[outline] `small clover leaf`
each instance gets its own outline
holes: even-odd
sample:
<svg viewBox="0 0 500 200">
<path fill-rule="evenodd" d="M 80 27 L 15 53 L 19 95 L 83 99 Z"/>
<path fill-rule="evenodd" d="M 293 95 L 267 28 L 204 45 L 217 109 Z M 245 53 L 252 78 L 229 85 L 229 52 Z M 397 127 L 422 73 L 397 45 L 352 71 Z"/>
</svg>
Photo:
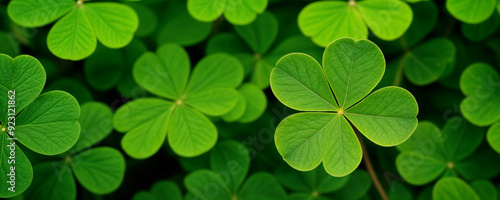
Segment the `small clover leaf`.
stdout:
<svg viewBox="0 0 500 200">
<path fill-rule="evenodd" d="M 238 99 L 238 92 L 234 89 L 239 86 L 243 79 L 243 68 L 237 59 L 224 53 L 210 55 L 200 60 L 190 76 L 190 63 L 188 55 L 182 47 L 172 44 L 167 44 L 158 48 L 157 53 L 147 52 L 138 58 L 133 69 L 133 77 L 139 85 L 149 92 L 164 98 L 145 98 L 137 99 L 122 106 L 117 112 L 114 119 L 114 126 L 118 131 L 127 133 L 122 140 L 122 146 L 127 154 L 138 159 L 143 159 L 151 156 L 158 151 L 168 135 L 168 142 L 175 153 L 185 157 L 193 157 L 201 154 L 209 150 L 214 146 L 218 136 L 216 126 L 204 115 L 215 116 L 220 116 L 229 112 L 236 106 Z M 144 136 L 145 132 L 149 136 Z"/>
<path fill-rule="evenodd" d="M 481 63 L 475 63 L 466 68 L 466 69 L 462 74 L 460 78 L 460 88 L 467 97 L 460 103 L 460 109 L 466 119 L 472 123 L 479 126 L 485 126 L 490 125 L 500 120 L 500 115 L 497 114 L 500 112 L 500 77 L 497 71 L 487 64 Z"/>
<path fill-rule="evenodd" d="M 368 36 L 368 28 L 379 38 L 385 40 L 394 40 L 402 36 L 411 24 L 413 17 L 412 10 L 405 1 L 393 0 L 370 0 L 360 1 L 350 0 L 349 2 L 335 1 L 321 1 L 312 3 L 308 5 L 300 12 L 298 20 L 299 27 L 303 34 L 309 37 L 317 44 L 324 47 L 334 40 L 344 37 L 351 37 L 355 39 L 366 39 Z"/>
<path fill-rule="evenodd" d="M 124 47 L 132 40 L 134 33 L 138 27 L 138 17 L 133 9 L 123 4 L 111 2 L 88 3 L 83 3 L 83 0 L 76 1 L 72 0 L 14 0 L 9 3 L 7 10 L 9 17 L 17 24 L 28 27 L 40 27 L 51 23 L 58 20 L 51 29 L 47 37 L 47 44 L 50 51 L 55 55 L 63 59 L 74 60 L 81 60 L 91 55 L 96 48 L 98 39 L 104 46 L 115 49 Z"/>
<path fill-rule="evenodd" d="M 333 42 L 327 47 L 323 56 L 323 67 L 310 56 L 298 53 L 289 54 L 280 59 L 271 73 L 271 88 L 276 97 L 284 104 L 291 108 L 301 111 L 324 111 L 322 112 L 305 112 L 292 115 L 283 120 L 277 127 L 275 138 L 278 151 L 287 163 L 297 170 L 306 171 L 314 169 L 322 162 L 327 172 L 335 177 L 346 176 L 356 169 L 362 159 L 362 150 L 354 129 L 358 130 L 371 141 L 382 146 L 394 146 L 400 144 L 410 137 L 417 125 L 418 106 L 414 97 L 407 91 L 398 87 L 386 87 L 369 94 L 382 78 L 385 67 L 385 61 L 381 51 L 375 44 L 367 40 L 360 40 L 356 41 L 350 38 L 341 38 Z"/>
<path fill-rule="evenodd" d="M 398 171 L 405 180 L 414 185 L 422 185 L 433 181 L 444 173 L 455 172 L 454 170 L 466 178 L 471 177 L 467 175 L 469 166 L 472 161 L 467 158 L 474 157 L 474 151 L 478 148 L 482 141 L 484 136 L 484 129 L 475 126 L 460 117 L 454 117 L 447 122 L 441 132 L 437 126 L 429 122 L 420 122 L 412 137 L 402 144 L 397 147 L 401 152 L 396 159 L 396 166 Z M 479 164 L 484 162 L 475 162 Z"/>
<path fill-rule="evenodd" d="M 19 56 L 14 59 L 4 54 L 0 54 L 0 68 L 2 72 L 0 75 L 0 93 L 5 94 L 0 97 L 0 133 L 3 144 L 14 143 L 16 156 L 15 162 L 16 172 L 16 184 L 15 193 L 5 189 L 0 192 L 0 197 L 4 198 L 16 196 L 26 190 L 30 184 L 33 177 L 33 171 L 29 160 L 21 150 L 15 143 L 19 142 L 35 152 L 46 155 L 53 155 L 62 153 L 72 147 L 76 142 L 80 134 L 80 125 L 77 120 L 80 114 L 80 109 L 76 99 L 66 92 L 58 91 L 52 91 L 40 95 L 46 80 L 45 70 L 39 61 L 31 56 L 23 55 Z M 6 174 L 10 172 L 9 157 L 11 148 L 4 144 L 1 153 L 1 160 L 0 167 Z M 0 186 L 7 188 L 9 176 L 0 176 Z M 11 108 L 14 113 L 18 116 L 14 117 L 7 115 L 7 108 Z M 9 107 L 9 102 L 15 101 L 15 108 Z M 8 126 L 15 127 L 15 130 L 9 130 Z M 14 141 L 10 138 L 18 138 Z"/>
<path fill-rule="evenodd" d="M 226 19 L 231 23 L 237 25 L 245 25 L 250 23 L 256 19 L 257 14 L 261 14 L 267 6 L 269 0 L 254 0 L 250 1 L 236 0 L 188 0 L 187 3 L 189 13 L 196 19 L 203 22 L 210 22 L 214 21 L 218 18 L 223 14 Z"/>
<path fill-rule="evenodd" d="M 125 173 L 125 159 L 119 151 L 110 147 L 106 147 L 88 148 L 98 143 L 109 135 L 112 131 L 112 124 L 113 114 L 111 108 L 103 103 L 91 101 L 82 105 L 81 110 L 81 116 L 79 120 L 82 127 L 81 135 L 76 144 L 70 150 L 66 152 L 62 161 L 53 161 L 40 163 L 34 166 L 34 174 L 38 177 L 45 177 L 42 179 L 36 179 L 33 183 L 33 187 L 26 192 L 27 197 L 45 200 L 54 199 L 65 199 L 72 200 L 76 199 L 77 193 L 75 179 L 86 189 L 95 194 L 101 195 L 108 194 L 116 190 L 122 183 Z"/>
<path fill-rule="evenodd" d="M 159 181 L 155 183 L 154 183 L 150 190 L 151 191 L 140 191 L 135 194 L 132 198 L 132 200 L 182 200 L 182 194 L 180 188 L 174 182 L 168 181 Z"/>
<path fill-rule="evenodd" d="M 487 133 L 487 140 L 490 145 L 494 150 L 500 154 L 500 122 L 499 122 L 497 123 L 496 123 L 490 127 Z"/>
<path fill-rule="evenodd" d="M 263 172 L 254 173 L 246 179 L 250 165 L 250 153 L 244 146 L 234 141 L 224 141 L 217 144 L 212 151 L 210 155 L 210 166 L 211 170 L 206 169 L 202 169 L 192 172 L 185 178 L 184 183 L 188 191 L 187 199 L 199 199 L 206 200 L 210 199 L 227 200 L 237 199 L 246 200 L 251 200 L 260 199 L 265 200 L 286 199 L 286 193 L 274 176 Z M 217 188 L 219 192 L 215 194 L 209 192 L 205 189 L 207 184 Z"/>
</svg>

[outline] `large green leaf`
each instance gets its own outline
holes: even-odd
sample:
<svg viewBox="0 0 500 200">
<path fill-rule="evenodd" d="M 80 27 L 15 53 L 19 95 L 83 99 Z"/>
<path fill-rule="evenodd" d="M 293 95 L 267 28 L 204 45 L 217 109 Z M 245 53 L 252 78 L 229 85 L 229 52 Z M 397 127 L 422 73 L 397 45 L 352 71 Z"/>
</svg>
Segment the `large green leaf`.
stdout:
<svg viewBox="0 0 500 200">
<path fill-rule="evenodd" d="M 15 140 L 11 140 L 11 139 L 6 132 L 0 131 L 1 139 L 2 146 L 0 152 L 0 173 L 2 174 L 0 177 L 0 185 L 3 189 L 0 192 L 0 198 L 8 198 L 19 195 L 25 191 L 29 187 L 32 182 L 33 176 L 33 170 L 30 161 L 17 145 Z M 13 156 L 12 153 L 16 153 Z M 14 180 L 11 179 L 13 176 Z M 10 174 L 15 176 L 8 175 Z M 10 184 L 13 183 L 14 185 Z"/>
<path fill-rule="evenodd" d="M 464 119 L 460 117 L 455 117 L 450 119 L 446 124 L 443 129 L 443 134 L 445 151 L 449 161 L 456 161 L 461 160 L 470 155 L 477 149 L 483 140 L 485 130 L 479 127 L 473 125 L 468 122 Z"/>
<path fill-rule="evenodd" d="M 464 179 L 469 180 L 490 179 L 496 176 L 500 173 L 500 168 L 497 167 L 500 165 L 500 155 L 486 145 L 479 149 L 468 157 L 462 160 L 455 162 L 454 166 L 456 170 Z"/>
<path fill-rule="evenodd" d="M 496 200 L 497 198 L 497 192 L 494 185 L 489 181 L 483 180 L 480 180 L 472 182 L 471 181 L 470 185 L 475 191 L 482 200 L 491 199 Z"/>
<path fill-rule="evenodd" d="M 382 78 L 385 70 L 385 61 L 382 53 L 378 47 L 373 43 L 367 40 L 362 40 L 356 41 L 350 38 L 343 38 L 336 40 L 326 48 L 323 57 L 323 67 L 334 94 L 339 104 L 339 107 L 342 111 L 346 109 L 363 98 L 371 92 Z"/>
<path fill-rule="evenodd" d="M 242 187 L 240 192 L 238 195 L 238 199 L 245 200 L 253 200 L 257 199 L 262 200 L 269 200 L 286 199 L 286 193 L 274 176 L 267 173 L 261 173 L 256 173 L 249 177 L 248 179 Z"/>
<path fill-rule="evenodd" d="M 81 113 L 80 117 L 79 122 L 81 126 L 81 133 L 79 138 L 75 145 L 70 149 L 71 153 L 77 152 L 81 150 L 91 146 L 99 142 L 108 136 L 112 132 L 113 128 L 113 113 L 110 107 L 103 103 L 99 102 L 89 102 L 81 105 Z"/>
<path fill-rule="evenodd" d="M 394 146 L 403 142 L 409 138 L 416 128 L 418 123 L 416 117 L 418 113 L 418 105 L 413 95 L 406 90 L 399 87 L 386 87 L 376 91 L 354 106 L 346 111 L 345 115 L 360 132 L 374 143 L 383 146 Z"/>
<path fill-rule="evenodd" d="M 42 90 L 45 83 L 46 77 L 45 72 L 43 67 L 37 59 L 33 57 L 25 55 L 19 56 L 14 59 L 4 54 L 0 54 L 0 68 L 2 72 L 0 75 L 0 93 L 5 95 L 0 96 L 0 121 L 5 127 L 7 124 L 7 111 L 9 98 L 7 92 L 11 90 L 23 95 L 15 95 L 15 113 L 18 114 L 35 99 L 36 99 Z"/>
<path fill-rule="evenodd" d="M 89 21 L 88 15 L 85 14 L 86 10 L 81 6 L 74 9 L 68 14 L 61 19 L 51 28 L 47 37 L 47 44 L 50 51 L 55 55 L 63 59 L 74 60 L 81 60 L 91 55 L 95 50 L 97 43 L 96 34 L 90 20 Z"/>
<path fill-rule="evenodd" d="M 235 30 L 246 42 L 252 49 L 255 53 L 262 54 L 266 52 L 270 47 L 274 41 L 278 33 L 278 22 L 276 18 L 270 12 L 266 12 L 261 15 L 257 17 L 258 18 L 249 25 L 241 26 L 235 26 Z"/>
<path fill-rule="evenodd" d="M 487 140 L 490 145 L 494 150 L 500 154 L 500 123 L 495 123 L 494 125 L 489 128 L 487 135 Z"/>
<path fill-rule="evenodd" d="M 414 152 L 423 155 L 433 157 L 437 159 L 443 160 L 447 158 L 445 152 L 443 144 L 444 140 L 443 135 L 438 127 L 431 122 L 427 121 L 420 121 L 415 131 L 410 138 L 403 143 L 397 146 L 397 149 L 403 152 Z"/>
<path fill-rule="evenodd" d="M 454 61 L 455 57 L 455 49 L 454 45 L 451 41 L 447 39 L 443 39 L 439 38 L 428 41 L 416 47 L 412 50 L 406 53 L 402 59 L 401 63 L 404 67 L 404 71 L 407 78 L 413 83 L 417 85 L 426 85 L 438 80 L 448 66 Z"/>
<path fill-rule="evenodd" d="M 208 115 L 215 116 L 219 116 L 227 113 L 232 110 L 235 106 L 237 102 L 237 91 L 233 89 L 222 88 L 218 89 L 212 89 L 201 92 L 191 95 L 187 96 L 183 102 L 204 113 Z"/>
<path fill-rule="evenodd" d="M 217 140 L 217 130 L 214 124 L 205 116 L 196 110 L 184 105 L 178 105 L 176 108 L 171 118 L 168 137 L 168 141 L 173 151 L 177 154 L 186 157 L 193 157 L 206 152 L 214 146 Z"/>
<path fill-rule="evenodd" d="M 96 36 L 103 45 L 110 48 L 121 48 L 127 45 L 132 39 L 135 31 L 137 30 L 139 22 L 137 15 L 133 9 L 123 4 L 111 2 L 104 2 L 100 3 L 93 3 L 85 4 L 84 9 L 92 26 Z"/>
<path fill-rule="evenodd" d="M 186 94 L 189 98 L 189 95 L 200 93 L 210 89 L 227 88 L 235 88 L 240 85 L 243 80 L 243 67 L 239 61 L 235 58 L 226 54 L 220 53 L 206 56 L 202 60 L 198 62 L 194 69 L 186 90 Z"/>
<path fill-rule="evenodd" d="M 460 87 L 462 91 L 467 97 L 460 103 L 460 109 L 466 119 L 472 123 L 479 126 L 486 126 L 500 120 L 500 115 L 497 114 L 500 112 L 500 92 L 498 82 L 500 82 L 500 77 L 497 71 L 489 65 L 482 63 L 476 63 L 469 66 L 462 74 L 460 80 Z"/>
<path fill-rule="evenodd" d="M 71 166 L 77 179 L 82 185 L 85 188 L 93 193 L 101 195 L 111 193 L 119 187 L 123 180 L 125 173 L 125 159 L 118 150 L 108 147 L 99 147 L 97 148 L 90 149 L 76 156 L 71 159 Z"/>
<path fill-rule="evenodd" d="M 147 52 L 138 58 L 134 65 L 133 74 L 135 81 L 142 87 L 153 94 L 170 99 L 178 99 L 182 97 L 190 72 L 190 61 L 187 52 L 180 46 L 171 44 L 167 44 L 158 48 L 157 53 Z"/>
<path fill-rule="evenodd" d="M 71 10 L 77 3 L 73 0 L 11 0 L 7 8 L 7 11 L 10 18 L 16 23 L 26 27 L 38 27 L 46 25 L 56 20 Z"/>
<path fill-rule="evenodd" d="M 494 13 L 489 19 L 479 24 L 471 24 L 463 23 L 461 27 L 462 33 L 466 38 L 472 41 L 480 41 L 490 36 L 496 32 L 500 26 L 500 15 L 496 13 Z"/>
<path fill-rule="evenodd" d="M 127 132 L 121 142 L 122 147 L 129 156 L 140 159 L 148 158 L 158 151 L 165 140 L 167 134 L 168 126 L 175 105 L 171 102 L 156 98 L 144 98 L 142 99 L 138 99 L 128 103 L 118 109 L 113 118 L 114 127 L 121 132 Z"/>
<path fill-rule="evenodd" d="M 227 186 L 233 193 L 237 191 L 247 174 L 250 166 L 250 159 L 248 150 L 242 145 L 236 142 L 232 141 L 223 141 L 225 142 L 220 142 L 215 146 L 211 152 L 210 157 L 210 165 L 212 170 L 222 175 L 225 179 Z"/>
<path fill-rule="evenodd" d="M 352 172 L 360 163 L 362 156 L 362 152 L 361 147 L 354 132 L 344 117 L 336 114 L 320 113 L 300 113 L 288 117 L 279 124 L 277 128 L 275 138 L 278 151 L 284 158 L 286 162 L 296 169 L 302 171 L 309 171 L 317 167 L 323 160 L 326 171 L 333 176 L 344 176 Z"/>
<path fill-rule="evenodd" d="M 292 53 L 281 58 L 276 65 L 271 74 L 270 86 L 278 100 L 289 107 L 297 110 L 306 111 L 310 110 L 319 111 L 333 111 L 337 110 L 337 105 L 328 86 L 328 83 L 318 62 L 308 55 L 299 53 Z"/>
<path fill-rule="evenodd" d="M 433 189 L 433 193 L 432 195 L 434 200 L 480 200 L 480 198 L 474 190 L 464 181 L 458 178 L 452 177 L 446 177 L 439 180 L 435 185 Z"/>
<path fill-rule="evenodd" d="M 47 155 L 53 155 L 63 153 L 72 147 L 78 140 L 80 133 L 80 125 L 78 121 L 80 114 L 80 108 L 78 103 L 75 98 L 68 93 L 61 91 L 51 91 L 41 95 L 36 99 L 16 117 L 16 136 L 21 143 L 32 150 L 39 153 Z"/>
<path fill-rule="evenodd" d="M 53 200 L 56 199 L 76 200 L 76 196 L 77 190 L 75 182 L 70 167 L 66 163 L 60 162 L 45 162 L 35 165 L 33 169 L 33 176 L 38 177 L 33 180 L 32 187 L 23 194 L 25 199 Z"/>
<path fill-rule="evenodd" d="M 447 10 L 457 19 L 466 23 L 473 24 L 481 23 L 487 19 L 491 16 L 495 10 L 495 6 L 497 2 L 496 0 L 480 0 L 482 1 L 474 0 L 446 0 L 446 6 Z"/>
</svg>

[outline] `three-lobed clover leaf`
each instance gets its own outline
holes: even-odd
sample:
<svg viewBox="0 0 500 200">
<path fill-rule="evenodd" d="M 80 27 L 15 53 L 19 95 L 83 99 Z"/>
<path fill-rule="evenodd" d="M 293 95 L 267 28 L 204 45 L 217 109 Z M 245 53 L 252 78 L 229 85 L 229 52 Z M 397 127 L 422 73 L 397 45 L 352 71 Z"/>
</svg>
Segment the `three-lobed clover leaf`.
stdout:
<svg viewBox="0 0 500 200">
<path fill-rule="evenodd" d="M 483 166 L 489 161 L 483 160 L 489 156 L 495 157 L 496 155 L 492 151 L 476 150 L 480 145 L 484 137 L 485 130 L 471 124 L 461 117 L 453 117 L 445 125 L 442 131 L 435 125 L 430 122 L 420 122 L 415 132 L 410 139 L 397 147 L 401 152 L 396 159 L 396 166 L 403 179 L 414 185 L 421 185 L 426 184 L 442 176 L 450 175 L 455 176 L 459 174 L 467 180 L 481 178 L 488 178 L 493 176 L 498 173 L 498 170 L 490 166 Z M 482 171 L 476 169 L 481 167 Z"/>
<path fill-rule="evenodd" d="M 0 133 L 3 146 L 0 155 L 1 160 L 0 165 L 0 169 L 6 174 L 10 173 L 9 157 L 11 154 L 11 150 L 15 151 L 16 184 L 15 193 L 6 189 L 0 191 L 0 197 L 5 198 L 15 196 L 26 190 L 30 184 L 33 177 L 33 172 L 30 162 L 17 144 L 19 142 L 34 152 L 46 155 L 56 155 L 68 150 L 76 143 L 80 134 L 80 125 L 77 121 L 80 115 L 80 108 L 75 98 L 66 92 L 58 91 L 52 91 L 40 95 L 45 84 L 46 78 L 45 70 L 41 64 L 36 58 L 26 55 L 19 56 L 14 59 L 4 54 L 0 54 L 0 94 L 5 94 L 0 96 Z M 3 188 L 8 188 L 9 176 L 0 176 L 0 186 Z M 15 150 L 6 145 L 14 142 Z M 15 113 L 15 118 L 7 113 L 8 112 Z M 15 107 L 9 107 L 9 105 L 15 105 Z M 13 138 L 17 138 L 17 140 L 10 140 Z"/>
<path fill-rule="evenodd" d="M 275 137 L 277 149 L 287 163 L 297 170 L 306 171 L 314 169 L 322 162 L 326 171 L 333 176 L 346 176 L 356 169 L 362 159 L 362 150 L 355 132 L 354 127 L 370 140 L 375 143 L 382 146 L 394 146 L 400 144 L 410 137 L 417 125 L 418 106 L 414 97 L 407 90 L 397 87 L 386 87 L 378 90 L 369 95 L 381 79 L 385 69 L 385 62 L 382 52 L 375 44 L 367 40 L 356 40 L 349 38 L 341 38 L 331 43 L 325 50 L 323 57 L 323 67 L 311 57 L 305 54 L 295 53 L 289 54 L 280 59 L 271 73 L 271 88 L 276 97 L 285 105 L 293 109 L 301 111 L 317 111 L 315 112 L 304 112 L 292 115 L 286 118 L 278 125 Z"/>
<path fill-rule="evenodd" d="M 460 78 L 460 89 L 467 97 L 460 103 L 460 109 L 465 118 L 475 125 L 482 126 L 490 125 L 500 120 L 500 115 L 498 114 L 500 111 L 500 76 L 496 70 L 487 64 L 481 63 L 475 63 L 466 68 L 466 69 L 462 74 Z"/>
<path fill-rule="evenodd" d="M 131 41 L 139 23 L 137 15 L 133 9 L 123 4 L 111 2 L 86 3 L 82 0 L 14 0 L 9 3 L 7 10 L 9 17 L 17 24 L 27 27 L 39 27 L 44 26 L 58 20 L 51 29 L 47 37 L 47 44 L 50 51 L 55 55 L 63 59 L 74 60 L 81 60 L 91 55 L 96 48 L 98 39 L 105 46 L 111 48 L 122 48 Z"/>
<path fill-rule="evenodd" d="M 495 12 L 496 7 L 500 13 L 500 4 L 497 8 L 497 0 L 484 0 L 480 1 L 474 0 L 446 0 L 446 7 L 452 16 L 461 21 L 465 23 L 472 24 L 477 24 L 482 22 L 486 20 Z"/>
<path fill-rule="evenodd" d="M 189 13 L 197 20 L 204 22 L 210 22 L 214 21 L 222 15 L 231 23 L 237 25 L 245 25 L 251 23 L 257 16 L 257 14 L 261 14 L 266 8 L 269 0 L 254 0 L 250 1 L 238 0 L 188 0 L 187 5 Z"/>
<path fill-rule="evenodd" d="M 209 200 L 231 200 L 235 199 L 244 200 L 251 200 L 260 199 L 265 200 L 286 199 L 286 195 L 285 191 L 281 186 L 278 181 L 273 175 L 263 172 L 258 172 L 253 174 L 246 179 L 250 166 L 250 153 L 243 145 L 234 141 L 224 141 L 218 143 L 213 149 L 210 154 L 210 169 L 202 169 L 192 172 L 183 180 L 188 192 L 186 199 L 192 200 L 196 199 Z M 212 190 L 207 190 L 207 185 L 219 192 L 214 194 Z"/>
<path fill-rule="evenodd" d="M 112 123 L 113 115 L 111 108 L 103 103 L 91 101 L 81 105 L 81 116 L 79 120 L 82 128 L 80 137 L 77 142 L 70 150 L 66 152 L 63 160 L 59 161 L 49 161 L 40 163 L 34 166 L 34 176 L 38 178 L 33 180 L 32 187 L 26 191 L 25 196 L 29 199 L 63 199 L 72 200 L 76 199 L 77 193 L 77 187 L 75 182 L 75 178 L 87 190 L 95 194 L 101 195 L 108 194 L 116 190 L 122 182 L 125 174 L 125 159 L 119 151 L 110 147 L 106 147 L 88 148 L 98 143 L 109 135 L 113 129 Z"/>
<path fill-rule="evenodd" d="M 412 10 L 406 2 L 398 0 L 367 0 L 361 1 L 349 0 L 349 2 L 339 1 L 320 1 L 309 4 L 300 12 L 298 19 L 298 25 L 303 34 L 309 37 L 317 44 L 324 47 L 336 39 L 344 37 L 350 37 L 356 39 L 366 39 L 368 36 L 368 28 L 379 38 L 385 40 L 394 40 L 402 36 L 411 24 L 413 17 Z"/>
<path fill-rule="evenodd" d="M 212 54 L 199 61 L 190 76 L 190 61 L 187 53 L 182 47 L 172 44 L 167 44 L 158 48 L 157 53 L 147 52 L 137 59 L 134 65 L 133 74 L 134 78 L 139 85 L 147 91 L 160 97 L 142 98 L 132 101 L 119 108 L 114 119 L 114 127 L 121 132 L 127 132 L 123 138 L 121 144 L 126 153 L 132 157 L 139 159 L 148 158 L 158 151 L 167 137 L 171 148 L 176 154 L 186 157 L 191 157 L 199 155 L 211 149 L 215 144 L 218 136 L 216 126 L 204 115 L 215 116 L 221 116 L 231 111 L 237 103 L 238 93 L 235 88 L 240 85 L 243 79 L 243 67 L 237 59 L 226 54 Z"/>
</svg>

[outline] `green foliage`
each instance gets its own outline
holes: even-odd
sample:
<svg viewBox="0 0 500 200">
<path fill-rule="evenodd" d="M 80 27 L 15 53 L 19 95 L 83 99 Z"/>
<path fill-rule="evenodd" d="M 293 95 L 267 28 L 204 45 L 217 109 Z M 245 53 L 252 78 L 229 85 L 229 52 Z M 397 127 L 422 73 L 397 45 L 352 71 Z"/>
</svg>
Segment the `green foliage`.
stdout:
<svg viewBox="0 0 500 200">
<path fill-rule="evenodd" d="M 136 100 L 126 104 L 118 110 L 114 120 L 114 126 L 119 131 L 127 133 L 122 140 L 122 146 L 127 154 L 135 158 L 142 159 L 150 157 L 159 150 L 168 133 L 168 141 L 174 152 L 182 156 L 189 157 L 200 155 L 213 147 L 217 139 L 217 131 L 214 125 L 205 115 L 214 116 L 220 116 L 226 114 L 234 108 L 237 102 L 237 92 L 234 88 L 241 84 L 243 77 L 243 68 L 237 59 L 225 54 L 214 54 L 203 59 L 198 63 L 190 76 L 190 62 L 187 54 L 182 47 L 171 44 L 167 44 L 160 47 L 156 53 L 146 52 L 136 61 L 133 72 L 135 81 L 146 90 L 167 100 L 156 98 L 145 98 Z M 147 137 L 142 136 L 145 129 L 149 136 Z"/>
<path fill-rule="evenodd" d="M 181 191 L 178 186 L 174 182 L 168 181 L 159 181 L 155 183 L 154 183 L 149 192 L 143 191 L 141 191 L 135 194 L 132 198 L 134 200 L 160 200 L 164 199 L 173 200 L 183 200 Z"/>
<path fill-rule="evenodd" d="M 331 42 L 339 38 L 346 37 L 350 37 L 356 39 L 366 39 L 368 36 L 368 28 L 378 37 L 384 40 L 394 40 L 401 37 L 411 24 L 413 17 L 412 9 L 404 2 L 396 0 L 382 0 L 360 1 L 350 0 L 349 2 L 333 1 L 323 1 L 311 3 L 301 11 L 298 20 L 299 26 L 304 35 L 311 37 L 317 45 L 325 47 Z"/>
<path fill-rule="evenodd" d="M 33 174 L 31 163 L 20 148 L 17 142 L 19 142 L 31 150 L 38 153 L 46 155 L 53 155 L 65 152 L 75 144 L 80 134 L 80 125 L 77 120 L 80 114 L 80 109 L 76 99 L 66 92 L 58 91 L 48 92 L 40 95 L 45 83 L 46 77 L 44 69 L 38 60 L 33 57 L 25 55 L 18 56 L 14 59 L 4 54 L 0 54 L 0 67 L 2 72 L 0 76 L 0 92 L 5 94 L 0 99 L 1 110 L 0 119 L 0 123 L 2 139 L 2 146 L 0 167 L 5 174 L 10 173 L 12 161 L 9 161 L 9 155 L 12 156 L 11 150 L 15 152 L 15 168 L 17 168 L 15 193 L 6 189 L 0 192 L 0 196 L 4 198 L 16 196 L 28 188 L 33 178 Z M 7 189 L 9 176 L 0 176 L 0 186 Z M 15 118 L 8 114 L 9 105 L 14 101 L 15 106 L 11 112 L 17 115 Z M 6 144 L 10 144 L 16 147 L 10 147 Z M 15 91 L 15 93 L 9 93 L 9 91 Z"/>
<path fill-rule="evenodd" d="M 489 128 L 487 135 L 487 140 L 493 149 L 499 153 L 500 153 L 500 123 L 495 123 L 494 125 Z"/>
<path fill-rule="evenodd" d="M 437 182 L 433 189 L 432 195 L 433 199 L 438 200 L 478 200 L 481 198 L 477 194 L 467 183 L 462 180 L 458 178 L 450 177 L 446 177 Z"/>
<path fill-rule="evenodd" d="M 123 4 L 103 2 L 99 3 L 85 3 L 81 1 L 76 2 L 72 0 L 14 0 L 9 3 L 7 11 L 10 18 L 15 22 L 20 25 L 28 27 L 41 27 L 58 20 L 51 29 L 47 37 L 47 44 L 50 51 L 55 55 L 63 59 L 74 60 L 81 60 L 88 57 L 95 51 L 98 39 L 105 46 L 109 48 L 121 48 L 127 45 L 132 39 L 135 31 L 137 30 L 139 22 L 137 15 L 133 9 Z"/>
<path fill-rule="evenodd" d="M 379 82 L 383 75 L 385 68 L 385 61 L 381 52 L 375 44 L 366 40 L 357 41 L 347 38 L 335 40 L 326 48 L 323 58 L 323 67 L 308 55 L 295 53 L 285 56 L 279 60 L 271 75 L 271 87 L 274 93 L 281 102 L 291 108 L 301 111 L 333 111 L 337 113 L 315 112 L 306 112 L 293 115 L 287 118 L 280 123 L 276 131 L 276 144 L 278 151 L 283 157 L 285 161 L 298 170 L 307 171 L 314 169 L 322 162 L 327 172 L 334 176 L 346 176 L 356 169 L 362 159 L 362 152 L 360 144 L 356 135 L 348 120 L 365 136 L 376 144 L 383 146 L 394 146 L 400 144 L 410 137 L 417 124 L 416 116 L 418 111 L 418 106 L 413 96 L 407 91 L 398 87 L 388 87 L 378 90 L 367 96 Z"/>
<path fill-rule="evenodd" d="M 237 25 L 245 25 L 250 23 L 255 20 L 258 14 L 262 13 L 266 9 L 268 1 L 266 0 L 240 1 L 242 0 L 188 0 L 187 5 L 189 13 L 196 19 L 203 22 L 211 22 L 217 19 L 223 14 L 225 19 L 226 19 L 231 23 Z"/>
<path fill-rule="evenodd" d="M 210 166 L 211 170 L 205 169 L 201 169 L 191 173 L 185 178 L 184 183 L 189 192 L 187 199 L 201 199 L 205 200 L 210 199 L 228 200 L 237 199 L 247 200 L 260 199 L 265 200 L 286 199 L 286 193 L 277 180 L 273 175 L 263 172 L 254 173 L 246 179 L 250 165 L 250 155 L 247 149 L 239 143 L 232 141 L 226 141 L 218 143 L 211 152 L 210 157 Z M 207 185 L 213 186 L 214 191 L 206 189 Z"/>
<path fill-rule="evenodd" d="M 459 20 L 469 24 L 477 24 L 482 22 L 489 18 L 493 14 L 495 10 L 495 6 L 497 5 L 497 0 L 486 0 L 482 1 L 466 0 L 446 0 L 446 6 L 447 10 L 456 18 Z"/>
</svg>

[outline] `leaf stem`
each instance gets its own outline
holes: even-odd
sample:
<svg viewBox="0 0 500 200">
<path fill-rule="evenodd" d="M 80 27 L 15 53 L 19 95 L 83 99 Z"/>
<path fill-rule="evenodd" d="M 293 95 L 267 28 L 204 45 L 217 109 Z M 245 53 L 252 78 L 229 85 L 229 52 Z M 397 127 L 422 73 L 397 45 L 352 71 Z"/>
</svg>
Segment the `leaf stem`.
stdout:
<svg viewBox="0 0 500 200">
<path fill-rule="evenodd" d="M 357 136 L 362 148 L 363 156 L 363 161 L 375 186 L 377 190 L 380 195 L 382 200 L 389 200 L 389 199 L 378 178 L 376 173 L 373 168 L 368 152 L 365 145 L 363 141 L 363 139 L 360 135 L 358 130 L 355 130 Z"/>
</svg>

